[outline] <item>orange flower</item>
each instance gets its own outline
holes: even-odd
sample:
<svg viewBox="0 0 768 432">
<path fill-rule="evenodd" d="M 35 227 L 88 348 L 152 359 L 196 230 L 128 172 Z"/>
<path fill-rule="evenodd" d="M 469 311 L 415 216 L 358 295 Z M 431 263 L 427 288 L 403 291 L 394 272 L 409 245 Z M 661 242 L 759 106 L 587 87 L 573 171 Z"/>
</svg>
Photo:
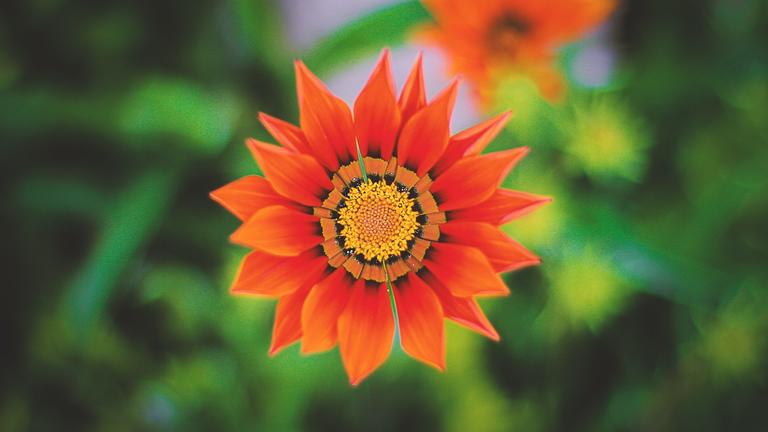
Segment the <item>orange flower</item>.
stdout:
<svg viewBox="0 0 768 432">
<path fill-rule="evenodd" d="M 546 197 L 498 188 L 508 172 L 527 152 L 526 147 L 483 155 L 479 154 L 509 120 L 508 112 L 450 137 L 449 122 L 457 87 L 455 82 L 430 102 L 426 103 L 420 57 L 397 99 L 386 50 L 351 110 L 299 61 L 295 63 L 300 114 L 300 127 L 261 113 L 260 120 L 282 147 L 250 139 L 246 142 L 266 177 L 247 176 L 210 193 L 213 198 L 244 222 L 230 237 L 233 242 L 255 249 L 243 259 L 231 292 L 278 298 L 270 355 L 299 340 L 303 354 L 329 350 L 337 344 L 351 383 L 356 385 L 385 361 L 391 349 L 395 328 L 387 281 L 391 282 L 404 352 L 442 371 L 445 367 L 444 317 L 498 341 L 498 335 L 475 301 L 475 296 L 500 296 L 510 292 L 497 273 L 540 263 L 537 257 L 504 234 L 498 227 L 548 201 Z M 362 172 L 358 150 L 365 168 Z"/>
<path fill-rule="evenodd" d="M 603 21 L 614 9 L 616 0 L 489 0 L 477 1 L 455 0 L 422 0 L 435 18 L 436 25 L 427 27 L 422 34 L 426 41 L 437 45 L 446 52 L 453 73 L 462 73 L 470 80 L 479 99 L 486 104 L 490 101 L 499 77 L 509 73 L 519 73 L 529 76 L 537 83 L 543 95 L 551 100 L 558 98 L 563 92 L 562 78 L 554 68 L 554 54 L 556 48 L 577 38 Z"/>
</svg>

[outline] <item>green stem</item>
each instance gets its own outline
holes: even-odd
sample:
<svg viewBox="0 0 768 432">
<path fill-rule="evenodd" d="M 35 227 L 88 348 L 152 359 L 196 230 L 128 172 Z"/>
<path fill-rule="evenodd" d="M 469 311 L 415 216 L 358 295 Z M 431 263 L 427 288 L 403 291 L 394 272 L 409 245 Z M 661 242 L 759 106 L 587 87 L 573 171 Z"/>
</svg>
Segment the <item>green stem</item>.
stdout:
<svg viewBox="0 0 768 432">
<path fill-rule="evenodd" d="M 362 155 L 360 149 L 359 144 L 356 139 L 356 148 L 358 160 L 362 174 L 364 182 L 366 182 L 367 184 L 368 178 L 367 173 L 364 164 Z"/>
<path fill-rule="evenodd" d="M 179 180 L 180 172 L 178 168 L 159 167 L 148 171 L 136 179 L 115 201 L 114 206 L 108 214 L 98 240 L 92 249 L 80 272 L 74 277 L 67 295 L 66 312 L 70 321 L 78 335 L 85 339 L 101 317 L 118 284 L 119 277 L 153 232 L 162 221 Z"/>
<path fill-rule="evenodd" d="M 391 306 L 393 312 L 393 316 L 395 321 L 395 325 L 398 326 L 398 317 L 395 299 L 393 290 L 390 278 L 388 272 L 386 262 L 385 260 L 383 263 L 383 268 L 387 284 L 387 287 L 390 298 Z"/>
<path fill-rule="evenodd" d="M 396 304 L 393 291 L 391 281 L 387 269 L 386 260 L 382 263 L 387 285 L 387 287 L 390 298 L 391 305 L 396 327 L 398 324 L 398 317 L 396 308 Z M 356 142 L 356 147 L 358 160 L 361 170 L 364 182 L 368 182 L 368 178 L 363 161 L 362 155 L 360 150 L 359 143 Z"/>
</svg>

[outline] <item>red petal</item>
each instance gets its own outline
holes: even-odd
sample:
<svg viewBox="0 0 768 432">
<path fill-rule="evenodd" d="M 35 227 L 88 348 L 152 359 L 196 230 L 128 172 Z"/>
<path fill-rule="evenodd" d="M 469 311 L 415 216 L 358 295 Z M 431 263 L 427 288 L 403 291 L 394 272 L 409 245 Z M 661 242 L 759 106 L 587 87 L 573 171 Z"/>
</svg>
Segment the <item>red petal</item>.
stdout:
<svg viewBox="0 0 768 432">
<path fill-rule="evenodd" d="M 484 253 L 496 272 L 505 272 L 540 263 L 540 259 L 497 228 L 487 223 L 473 222 L 451 221 L 440 226 L 441 236 L 441 241 L 475 247 Z"/>
<path fill-rule="evenodd" d="M 337 321 L 347 304 L 352 291 L 353 280 L 344 267 L 340 267 L 313 287 L 303 306 L 302 313 L 302 327 L 303 331 L 302 348 L 302 353 L 311 353 L 324 351 L 333 347 L 337 341 Z"/>
<path fill-rule="evenodd" d="M 268 296 L 283 296 L 291 293 L 306 283 L 314 283 L 318 281 L 327 265 L 327 258 L 313 249 L 295 257 L 285 257 L 272 255 L 261 251 L 256 250 L 249 253 L 243 260 L 238 271 L 231 289 L 234 294 L 244 294 Z"/>
<path fill-rule="evenodd" d="M 243 177 L 224 186 L 210 193 L 210 197 L 228 210 L 240 220 L 246 220 L 261 208 L 272 205 L 282 205 L 292 207 L 299 209 L 301 207 L 292 201 L 277 194 L 267 180 L 259 176 L 252 175 Z"/>
<path fill-rule="evenodd" d="M 366 85 L 362 90 L 354 104 L 354 117 L 356 133 L 362 154 L 389 160 L 392 155 L 395 141 L 400 125 L 400 114 L 395 95 L 395 87 L 391 72 L 388 49 L 384 51 L 380 60 Z"/>
<path fill-rule="evenodd" d="M 275 255 L 286 256 L 294 256 L 322 242 L 323 238 L 319 234 L 319 218 L 282 206 L 270 206 L 256 212 L 249 220 L 245 222 L 231 235 L 230 240 L 234 243 L 262 250 Z"/>
<path fill-rule="evenodd" d="M 401 344 L 405 352 L 417 359 L 442 371 L 445 371 L 445 354 L 446 348 L 442 308 L 438 299 L 432 290 L 417 276 L 411 271 L 406 278 L 401 278 L 396 285 L 394 292 L 401 335 Z"/>
<path fill-rule="evenodd" d="M 283 148 L 258 141 L 253 139 L 248 139 L 247 144 L 265 175 L 277 192 L 283 196 L 305 205 L 312 206 L 320 206 L 323 198 L 333 186 L 327 174 L 314 158 L 310 156 L 291 152 Z"/>
<path fill-rule="evenodd" d="M 423 72 L 423 57 L 420 52 L 402 90 L 398 103 L 401 113 L 401 125 L 404 125 L 412 116 L 426 105 L 426 101 Z"/>
<path fill-rule="evenodd" d="M 442 306 L 445 317 L 465 327 L 484 335 L 493 340 L 497 341 L 500 339 L 498 333 L 489 321 L 473 297 L 457 297 L 452 295 L 449 290 L 430 273 L 427 270 L 419 274 L 426 284 L 430 286 L 440 301 Z"/>
<path fill-rule="evenodd" d="M 455 296 L 464 297 L 479 295 L 507 295 L 510 291 L 494 270 L 483 253 L 476 248 L 447 243 L 436 242 L 432 244 L 432 248 L 423 262 L 429 271 L 435 275 Z"/>
<path fill-rule="evenodd" d="M 498 134 L 503 128 L 511 116 L 511 112 L 505 112 L 487 121 L 467 129 L 451 137 L 444 153 L 441 158 L 431 170 L 432 176 L 436 178 L 447 169 L 459 160 L 466 155 L 471 155 L 480 154 L 485 148 Z"/>
<path fill-rule="evenodd" d="M 404 126 L 398 141 L 397 154 L 400 163 L 416 171 L 419 176 L 425 175 L 442 155 L 448 142 L 449 132 L 450 113 L 456 95 L 457 83 L 455 80 L 443 93 L 423 109 L 417 112 Z"/>
<path fill-rule="evenodd" d="M 544 204 L 551 202 L 551 198 L 518 191 L 503 189 L 497 189 L 491 197 L 475 206 L 462 209 L 455 210 L 450 213 L 451 220 L 457 220 L 485 222 L 495 225 L 501 225 L 526 214 L 534 210 Z"/>
<path fill-rule="evenodd" d="M 282 146 L 295 151 L 308 154 L 312 154 L 312 152 L 303 131 L 295 125 L 264 113 L 259 113 L 259 119 L 262 124 L 267 130 Z"/>
<path fill-rule="evenodd" d="M 277 305 L 276 310 L 273 328 L 271 345 L 269 349 L 269 355 L 274 356 L 285 347 L 295 342 L 301 338 L 301 312 L 302 306 L 313 284 L 308 284 L 301 287 L 292 294 L 280 298 Z"/>
<path fill-rule="evenodd" d="M 333 95 L 319 79 L 300 61 L 296 61 L 295 65 L 300 114 L 300 124 L 315 155 L 322 164 L 331 171 L 337 171 L 340 162 L 344 165 L 351 160 L 351 156 L 356 154 L 354 128 L 351 113 L 345 102 Z"/>
<path fill-rule="evenodd" d="M 338 336 L 341 356 L 352 385 L 357 385 L 384 362 L 388 356 L 392 345 L 394 333 L 394 322 L 388 293 L 385 285 L 374 285 L 367 284 L 362 280 L 358 280 L 354 286 L 352 295 L 347 306 L 338 321 Z"/>
<path fill-rule="evenodd" d="M 509 150 L 482 155 L 470 156 L 458 161 L 435 180 L 430 189 L 437 199 L 441 210 L 445 211 L 472 206 L 488 199 L 495 191 L 512 168 L 528 151 L 528 147 L 522 147 Z"/>
</svg>

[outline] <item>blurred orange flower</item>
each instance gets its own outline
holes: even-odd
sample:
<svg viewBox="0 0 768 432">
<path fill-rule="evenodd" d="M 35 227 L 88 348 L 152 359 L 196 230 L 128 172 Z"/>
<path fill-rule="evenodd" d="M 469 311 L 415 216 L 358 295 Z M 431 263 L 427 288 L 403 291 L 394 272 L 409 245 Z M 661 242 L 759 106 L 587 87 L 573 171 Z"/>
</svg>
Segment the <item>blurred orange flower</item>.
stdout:
<svg viewBox="0 0 768 432">
<path fill-rule="evenodd" d="M 435 25 L 430 25 L 420 33 L 421 39 L 438 46 L 446 53 L 452 73 L 461 73 L 473 84 L 475 92 L 481 102 L 487 104 L 491 101 L 494 88 L 500 76 L 510 73 L 524 74 L 534 80 L 545 97 L 553 101 L 560 97 L 564 89 L 562 77 L 554 68 L 554 56 L 556 48 L 579 37 L 603 21 L 615 8 L 616 0 L 489 0 L 477 1 L 455 0 L 422 0 L 426 7 L 430 10 L 436 21 Z"/>
<path fill-rule="evenodd" d="M 448 128 L 457 88 L 455 82 L 427 104 L 420 57 L 416 63 L 398 99 L 386 50 L 351 110 L 299 61 L 295 63 L 300 114 L 300 127 L 261 113 L 260 120 L 282 147 L 250 139 L 246 142 L 266 177 L 247 176 L 210 193 L 213 198 L 244 222 L 231 236 L 231 241 L 254 249 L 243 259 L 231 292 L 278 298 L 270 355 L 301 339 L 302 353 L 317 353 L 338 346 L 351 383 L 355 386 L 384 362 L 390 352 L 396 327 L 387 282 L 391 282 L 403 350 L 413 357 L 442 371 L 445 367 L 444 317 L 498 341 L 499 336 L 476 303 L 475 296 L 501 296 L 510 292 L 497 273 L 540 263 L 538 258 L 502 232 L 498 227 L 550 200 L 546 197 L 498 188 L 508 172 L 527 152 L 526 147 L 480 155 L 510 117 L 506 113 L 452 136 Z"/>
</svg>

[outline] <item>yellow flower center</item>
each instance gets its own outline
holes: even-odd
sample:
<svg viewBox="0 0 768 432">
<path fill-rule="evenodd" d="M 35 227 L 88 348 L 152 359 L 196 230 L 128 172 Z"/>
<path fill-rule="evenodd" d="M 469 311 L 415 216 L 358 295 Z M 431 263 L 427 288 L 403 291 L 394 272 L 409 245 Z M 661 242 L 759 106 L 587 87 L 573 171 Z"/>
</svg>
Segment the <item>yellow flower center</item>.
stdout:
<svg viewBox="0 0 768 432">
<path fill-rule="evenodd" d="M 408 192 L 400 192 L 394 184 L 369 181 L 349 190 L 344 208 L 339 209 L 338 223 L 342 226 L 341 234 L 345 239 L 345 245 L 368 260 L 377 259 L 380 263 L 409 249 L 408 242 L 413 239 L 419 226 L 417 220 L 418 214 L 413 208 L 414 200 L 408 197 Z"/>
</svg>

